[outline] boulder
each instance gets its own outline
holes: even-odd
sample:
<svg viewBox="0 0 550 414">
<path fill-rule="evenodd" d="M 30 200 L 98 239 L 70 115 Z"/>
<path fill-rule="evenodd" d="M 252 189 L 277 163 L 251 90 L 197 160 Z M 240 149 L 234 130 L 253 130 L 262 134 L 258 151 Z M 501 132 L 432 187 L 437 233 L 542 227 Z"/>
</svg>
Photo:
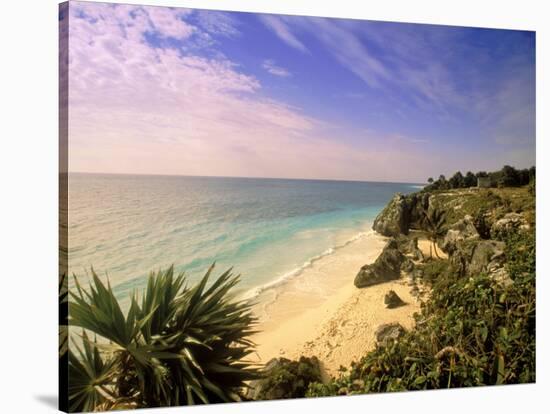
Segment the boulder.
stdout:
<svg viewBox="0 0 550 414">
<path fill-rule="evenodd" d="M 458 244 L 458 248 L 454 251 L 450 259 L 453 266 L 461 275 L 473 275 L 485 273 L 496 282 L 502 285 L 507 286 L 513 283 L 505 267 L 506 260 L 505 253 L 505 243 L 500 241 L 490 240 L 475 240 L 463 242 Z"/>
<path fill-rule="evenodd" d="M 374 230 L 383 235 L 390 237 L 396 237 L 401 234 L 407 235 L 410 229 L 423 230 L 423 225 L 424 217 L 434 200 L 434 195 L 426 192 L 408 194 L 407 196 L 397 193 L 376 218 L 373 225 Z"/>
<path fill-rule="evenodd" d="M 409 219 L 409 228 L 412 229 L 412 228 L 420 230 L 423 228 L 422 224 L 427 211 L 429 210 L 430 206 L 433 202 L 433 198 L 434 196 L 427 192 L 425 193 L 415 193 L 408 196 L 409 206 L 410 210 Z"/>
<path fill-rule="evenodd" d="M 397 279 L 401 276 L 401 266 L 406 257 L 400 252 L 396 239 L 390 239 L 387 243 L 382 252 L 375 262 L 362 267 L 355 278 L 354 283 L 356 287 L 361 288 Z"/>
<path fill-rule="evenodd" d="M 304 397 L 310 383 L 322 381 L 321 370 L 319 360 L 314 356 L 310 358 L 302 356 L 298 361 L 281 358 L 275 358 L 271 360 L 266 364 L 264 369 L 265 375 L 263 379 L 251 381 L 246 397 L 252 400 L 269 400 L 289 398 L 297 398 Z"/>
<path fill-rule="evenodd" d="M 413 261 L 406 257 L 405 256 L 401 265 L 401 270 L 406 273 L 410 273 L 414 271 L 414 266 L 415 268 Z"/>
<path fill-rule="evenodd" d="M 384 300 L 384 302 L 386 306 L 386 308 L 391 309 L 399 307 L 405 305 L 405 302 L 399 297 L 395 291 L 391 290 L 385 295 Z"/>
<path fill-rule="evenodd" d="M 500 267 L 490 271 L 489 276 L 493 281 L 500 285 L 504 287 L 508 287 L 514 283 L 508 272 L 505 267 Z"/>
<path fill-rule="evenodd" d="M 505 257 L 504 253 L 505 249 L 505 243 L 500 241 L 488 240 L 483 240 L 475 244 L 467 269 L 469 274 L 476 274 L 482 272 L 491 273 L 504 266 L 505 261 Z"/>
<path fill-rule="evenodd" d="M 522 214 L 516 213 L 508 213 L 502 218 L 496 221 L 491 227 L 490 232 L 491 238 L 499 240 L 504 240 L 508 234 L 519 231 L 524 230 L 528 230 L 530 227 L 525 218 Z"/>
<path fill-rule="evenodd" d="M 395 237 L 401 234 L 408 234 L 410 219 L 410 209 L 411 207 L 407 197 L 399 193 L 397 193 L 388 204 L 376 218 L 373 225 L 373 229 L 384 236 Z"/>
<path fill-rule="evenodd" d="M 376 341 L 378 346 L 384 346 L 388 345 L 391 341 L 395 341 L 402 337 L 407 331 L 398 323 L 388 323 L 381 325 L 376 329 L 375 334 Z"/>
<path fill-rule="evenodd" d="M 470 240 L 478 240 L 480 237 L 478 232 L 474 224 L 472 217 L 467 214 L 465 217 L 454 224 L 451 227 L 447 232 L 440 246 L 445 253 L 452 254 L 458 248 L 458 244 Z"/>
</svg>

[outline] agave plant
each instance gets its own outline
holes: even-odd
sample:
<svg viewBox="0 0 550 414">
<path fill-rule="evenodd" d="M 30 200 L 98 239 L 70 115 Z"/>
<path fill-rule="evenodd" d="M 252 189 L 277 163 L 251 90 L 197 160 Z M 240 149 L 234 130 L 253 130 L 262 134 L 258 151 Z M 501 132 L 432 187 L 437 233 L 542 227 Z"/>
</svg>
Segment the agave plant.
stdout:
<svg viewBox="0 0 550 414">
<path fill-rule="evenodd" d="M 423 226 L 426 231 L 427 231 L 428 237 L 431 242 L 430 249 L 430 256 L 432 259 L 432 246 L 434 251 L 437 258 L 440 258 L 437 251 L 437 242 L 445 233 L 445 215 L 444 211 L 436 208 L 433 208 L 424 213 L 422 220 Z"/>
<path fill-rule="evenodd" d="M 211 266 L 201 281 L 191 288 L 187 287 L 184 273 L 175 276 L 173 267 L 150 275 L 140 301 L 136 294 L 132 294 L 128 311 L 124 313 L 108 282 L 106 286 L 92 269 L 93 280 L 88 291 L 83 289 L 76 278 L 76 292 L 71 292 L 70 313 L 70 325 L 84 328 L 80 341 L 74 341 L 69 350 L 69 399 L 70 411 L 91 411 L 101 409 L 171 406 L 201 403 L 240 401 L 246 382 L 259 377 L 259 369 L 245 358 L 254 351 L 254 345 L 249 338 L 256 322 L 249 302 L 236 300 L 230 291 L 239 282 L 239 276 L 233 275 L 231 269 L 223 273 L 208 287 L 208 281 L 214 266 Z M 95 336 L 92 342 L 90 334 Z"/>
</svg>

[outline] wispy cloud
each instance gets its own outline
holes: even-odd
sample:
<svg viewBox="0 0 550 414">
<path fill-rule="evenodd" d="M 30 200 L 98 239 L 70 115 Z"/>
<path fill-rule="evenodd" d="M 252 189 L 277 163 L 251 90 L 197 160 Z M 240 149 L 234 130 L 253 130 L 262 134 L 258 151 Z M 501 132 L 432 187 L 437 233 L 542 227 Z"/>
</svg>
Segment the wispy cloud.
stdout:
<svg viewBox="0 0 550 414">
<path fill-rule="evenodd" d="M 273 59 L 268 59 L 263 61 L 262 66 L 266 71 L 275 76 L 283 77 L 287 77 L 291 76 L 291 73 L 286 69 L 280 66 L 276 65 L 276 64 Z"/>
<path fill-rule="evenodd" d="M 223 57 L 207 58 L 182 52 L 179 47 L 157 47 L 147 41 L 146 33 L 158 29 L 154 22 L 171 21 L 172 25 L 162 33 L 167 36 L 188 36 L 184 41 L 191 42 L 204 29 L 181 19 L 177 12 L 163 9 L 166 13 L 158 14 L 158 8 L 73 2 L 70 6 L 71 15 L 70 70 L 71 87 L 69 93 L 71 170 L 89 171 L 182 173 L 189 174 L 204 174 L 206 164 L 211 174 L 250 175 L 250 168 L 265 169 L 265 156 L 280 160 L 296 141 L 308 135 L 323 123 L 305 115 L 302 111 L 283 102 L 267 98 L 261 92 L 262 86 L 257 79 L 240 71 L 239 65 Z M 249 153 L 236 152 L 235 148 L 249 148 Z"/>
<path fill-rule="evenodd" d="M 298 23 L 300 26 L 319 38 L 340 63 L 372 87 L 379 87 L 382 82 L 390 78 L 390 73 L 383 63 L 370 52 L 365 44 L 348 28 L 335 19 L 317 18 L 309 18 L 307 19 L 300 19 Z"/>
<path fill-rule="evenodd" d="M 426 25 L 414 25 L 321 18 L 278 16 L 262 16 L 262 20 L 272 30 L 291 47 L 302 44 L 300 38 L 307 37 L 318 41 L 340 64 L 363 81 L 370 89 L 386 91 L 388 99 L 394 99 L 394 112 L 412 111 L 430 113 L 436 120 L 444 122 L 462 122 L 463 113 L 469 114 L 472 122 L 480 122 L 496 143 L 524 143 L 534 139 L 535 112 L 534 87 L 534 70 L 529 61 L 502 60 L 497 71 L 487 63 L 495 65 L 495 60 L 491 61 L 488 54 L 496 55 L 496 51 L 486 50 L 484 45 L 468 42 L 468 28 L 442 28 Z M 487 71 L 495 72 L 491 83 L 487 84 Z M 353 92 L 354 96 L 362 96 L 361 92 Z M 507 34 L 501 33 L 503 40 Z"/>
<path fill-rule="evenodd" d="M 159 7 L 149 8 L 146 14 L 150 23 L 151 29 L 163 37 L 172 38 L 180 40 L 186 39 L 192 35 L 195 29 L 194 27 L 188 24 L 183 21 L 184 16 L 190 13 L 187 9 L 174 9 Z M 104 18 L 104 16 L 100 16 L 99 18 Z"/>
<path fill-rule="evenodd" d="M 278 36 L 282 40 L 290 46 L 302 52 L 309 53 L 309 52 L 305 45 L 294 35 L 289 26 L 285 22 L 283 18 L 272 15 L 260 15 L 260 20 Z"/>
<path fill-rule="evenodd" d="M 225 12 L 211 11 L 199 10 L 195 12 L 198 25 L 211 34 L 220 35 L 227 37 L 235 37 L 240 35 L 240 32 L 238 28 L 239 24 L 238 20 L 232 17 L 229 13 Z"/>
<path fill-rule="evenodd" d="M 264 38 L 248 39 L 248 20 L 257 17 L 154 7 L 71 2 L 70 53 L 70 171 L 267 176 L 383 180 L 423 179 L 440 171 L 484 165 L 485 170 L 517 158 L 522 164 L 534 159 L 534 66 L 525 60 L 511 61 L 493 58 L 496 52 L 474 44 L 463 50 L 460 35 L 447 28 L 444 34 L 422 26 L 399 26 L 378 23 L 299 17 L 261 15 Z M 279 46 L 260 66 L 273 76 L 301 78 L 299 82 L 276 82 L 268 77 L 252 75 L 250 69 L 258 69 L 257 55 L 237 62 L 232 46 L 225 49 L 220 45 L 263 45 L 264 40 Z M 333 81 L 342 88 L 324 88 L 332 72 L 320 70 L 312 82 L 288 70 L 301 64 L 310 71 L 327 62 L 344 68 Z M 483 140 L 491 142 L 491 161 L 480 148 Z M 453 118 L 452 128 L 441 127 L 444 117 Z M 345 107 L 334 109 L 335 95 Z M 309 108 L 313 91 L 317 101 Z M 370 133 L 358 132 L 367 127 Z"/>
</svg>

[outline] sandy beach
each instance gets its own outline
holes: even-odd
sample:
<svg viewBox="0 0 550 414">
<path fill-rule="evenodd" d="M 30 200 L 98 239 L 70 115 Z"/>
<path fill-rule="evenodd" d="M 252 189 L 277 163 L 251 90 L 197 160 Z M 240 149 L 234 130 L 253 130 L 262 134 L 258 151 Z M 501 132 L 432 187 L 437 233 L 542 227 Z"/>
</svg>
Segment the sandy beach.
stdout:
<svg viewBox="0 0 550 414">
<path fill-rule="evenodd" d="M 297 358 L 302 355 L 315 356 L 321 361 L 325 378 L 337 375 L 340 366 L 349 366 L 352 361 L 357 360 L 375 346 L 375 332 L 378 326 L 384 323 L 398 322 L 406 328 L 411 328 L 413 324 L 413 314 L 419 310 L 419 303 L 411 294 L 406 278 L 361 289 L 355 288 L 353 281 L 360 267 L 375 260 L 383 249 L 387 239 L 373 232 L 362 237 L 328 256 L 322 258 L 276 291 L 270 293 L 272 297 L 264 297 L 255 309 L 260 317 L 259 332 L 253 339 L 257 344 L 257 352 L 254 357 L 255 361 L 265 363 L 276 357 Z M 384 296 L 391 288 L 407 303 L 403 306 L 395 309 L 386 309 L 384 302 Z"/>
</svg>

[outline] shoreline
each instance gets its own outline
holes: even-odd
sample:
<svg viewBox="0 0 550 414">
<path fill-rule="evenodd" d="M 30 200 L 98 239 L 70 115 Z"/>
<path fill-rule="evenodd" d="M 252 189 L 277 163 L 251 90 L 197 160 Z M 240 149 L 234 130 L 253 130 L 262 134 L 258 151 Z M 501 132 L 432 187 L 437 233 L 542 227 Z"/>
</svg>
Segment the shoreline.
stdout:
<svg viewBox="0 0 550 414">
<path fill-rule="evenodd" d="M 412 296 L 405 278 L 360 289 L 354 286 L 353 281 L 361 266 L 374 262 L 389 239 L 373 231 L 342 247 L 332 254 L 319 258 L 299 275 L 289 280 L 283 285 L 265 292 L 259 298 L 254 310 L 259 319 L 257 328 L 260 332 L 251 338 L 256 344 L 256 352 L 250 356 L 251 362 L 264 364 L 273 358 L 283 357 L 294 360 L 302 356 L 316 356 L 321 363 L 323 376 L 326 381 L 332 376 L 337 376 L 340 366 L 348 367 L 352 361 L 357 360 L 375 347 L 375 330 L 383 323 L 397 322 L 409 330 L 414 324 L 413 314 L 420 309 L 419 302 Z M 395 309 L 387 309 L 384 303 L 384 296 L 390 289 L 395 291 L 407 304 Z"/>
</svg>

